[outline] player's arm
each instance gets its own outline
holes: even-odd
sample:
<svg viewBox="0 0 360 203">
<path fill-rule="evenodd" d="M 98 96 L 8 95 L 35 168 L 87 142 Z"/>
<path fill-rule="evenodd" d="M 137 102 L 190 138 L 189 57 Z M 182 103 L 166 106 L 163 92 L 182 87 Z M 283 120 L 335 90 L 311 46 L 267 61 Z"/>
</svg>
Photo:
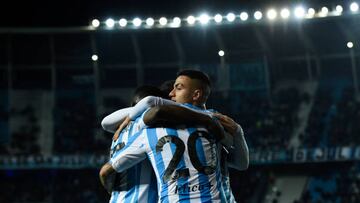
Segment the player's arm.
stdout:
<svg viewBox="0 0 360 203">
<path fill-rule="evenodd" d="M 117 130 L 120 125 L 122 126 L 126 126 L 131 120 L 133 120 L 139 116 L 146 110 L 151 107 L 163 105 L 180 105 L 170 100 L 163 99 L 159 97 L 151 96 L 147 96 L 141 100 L 133 107 L 124 108 L 114 112 L 104 118 L 101 123 L 103 129 L 109 132 L 113 133 Z"/>
<path fill-rule="evenodd" d="M 139 101 L 131 110 L 129 114 L 129 118 L 133 120 L 139 116 L 149 108 L 157 106 L 172 105 L 180 106 L 181 104 L 175 102 L 167 99 L 164 99 L 160 97 L 151 96 L 147 96 Z"/>
<path fill-rule="evenodd" d="M 195 111 L 186 107 L 178 105 L 167 105 L 163 106 L 159 106 L 151 108 L 144 114 L 143 120 L 146 126 L 163 126 L 186 125 L 200 125 L 206 128 L 215 135 L 217 140 L 223 140 L 225 136 L 223 128 L 217 120 L 212 118 L 211 116 L 201 111 Z"/>
<path fill-rule="evenodd" d="M 245 170 L 248 168 L 249 164 L 249 151 L 244 134 L 243 130 L 239 124 L 234 121 L 234 120 L 227 116 L 219 113 L 214 113 L 213 115 L 218 119 L 225 129 L 227 131 L 232 135 L 233 139 L 233 143 L 232 147 L 228 148 L 229 149 L 230 157 L 228 164 L 229 162 L 229 167 L 234 168 L 240 170 Z"/>
<path fill-rule="evenodd" d="M 110 195 L 113 188 L 113 186 L 115 179 L 116 172 L 115 169 L 110 165 L 112 164 L 107 163 L 103 165 L 99 173 L 99 175 L 100 181 L 102 185 L 106 190 Z"/>
<path fill-rule="evenodd" d="M 101 122 L 102 128 L 106 131 L 113 133 L 117 130 L 119 126 L 129 114 L 132 108 L 133 107 L 127 107 L 129 108 L 124 108 L 116 111 L 106 116 Z"/>
<path fill-rule="evenodd" d="M 108 163 L 109 163 L 116 172 L 122 172 L 135 165 L 145 159 L 146 159 L 147 155 L 147 149 L 148 143 L 147 145 L 146 129 L 145 129 L 131 136 L 125 146 L 120 150 L 115 152 L 113 156 Z"/>
<path fill-rule="evenodd" d="M 146 159 L 146 147 L 144 147 L 146 138 L 145 138 L 141 131 L 131 137 L 126 145 L 120 150 L 114 153 L 114 155 L 109 162 L 103 165 L 99 173 L 100 182 L 107 191 L 111 193 L 115 179 L 114 180 L 116 172 L 122 172 L 130 168 L 145 159 Z"/>
</svg>

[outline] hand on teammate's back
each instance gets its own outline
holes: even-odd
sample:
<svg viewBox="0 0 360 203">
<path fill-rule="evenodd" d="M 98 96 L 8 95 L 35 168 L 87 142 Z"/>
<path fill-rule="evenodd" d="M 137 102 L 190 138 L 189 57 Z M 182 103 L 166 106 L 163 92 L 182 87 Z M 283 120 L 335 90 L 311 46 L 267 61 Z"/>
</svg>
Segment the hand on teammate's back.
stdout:
<svg viewBox="0 0 360 203">
<path fill-rule="evenodd" d="M 232 135 L 234 135 L 236 132 L 238 128 L 238 124 L 231 118 L 227 116 L 217 112 L 212 114 L 214 115 L 213 116 L 217 118 L 225 129 L 228 132 Z"/>
<path fill-rule="evenodd" d="M 206 127 L 211 133 L 215 135 L 216 140 L 221 140 L 225 137 L 224 130 L 224 129 L 221 123 L 216 119 L 211 118 L 209 119 L 209 123 Z"/>
<path fill-rule="evenodd" d="M 128 115 L 122 123 L 121 123 L 119 127 L 116 131 L 113 137 L 114 142 L 116 140 L 117 140 L 120 133 L 124 128 L 126 128 L 131 121 L 130 117 Z"/>
</svg>

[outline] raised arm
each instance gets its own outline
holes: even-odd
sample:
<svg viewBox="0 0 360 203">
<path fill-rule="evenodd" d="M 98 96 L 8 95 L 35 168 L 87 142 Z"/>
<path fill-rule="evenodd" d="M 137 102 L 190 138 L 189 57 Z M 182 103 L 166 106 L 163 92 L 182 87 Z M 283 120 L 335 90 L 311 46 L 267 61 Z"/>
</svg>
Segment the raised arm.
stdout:
<svg viewBox="0 0 360 203">
<path fill-rule="evenodd" d="M 105 117 L 102 121 L 101 124 L 104 130 L 109 132 L 114 133 L 127 117 L 128 120 L 133 120 L 139 116 L 147 109 L 151 107 L 163 105 L 181 105 L 177 103 L 170 100 L 163 99 L 159 97 L 151 96 L 147 96 L 138 102 L 134 107 L 130 107 L 118 110 Z"/>
<path fill-rule="evenodd" d="M 119 126 L 129 114 L 131 111 L 132 107 L 128 107 L 128 108 L 121 109 L 114 112 L 105 117 L 101 122 L 102 128 L 106 131 L 113 133 L 116 131 Z"/>
<path fill-rule="evenodd" d="M 175 102 L 170 100 L 164 99 L 160 97 L 151 96 L 147 96 L 139 101 L 131 110 L 129 114 L 130 119 L 133 120 L 139 116 L 146 110 L 149 108 L 157 106 L 172 105 L 180 106 L 181 104 Z"/>
</svg>

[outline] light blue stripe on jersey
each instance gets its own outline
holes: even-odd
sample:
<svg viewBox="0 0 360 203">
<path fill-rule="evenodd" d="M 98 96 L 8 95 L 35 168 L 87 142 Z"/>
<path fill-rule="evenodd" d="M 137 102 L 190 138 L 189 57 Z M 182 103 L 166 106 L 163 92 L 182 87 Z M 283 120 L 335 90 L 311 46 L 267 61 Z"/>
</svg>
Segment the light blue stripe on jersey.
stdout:
<svg viewBox="0 0 360 203">
<path fill-rule="evenodd" d="M 158 140 L 156 130 L 156 128 L 150 128 L 146 129 L 148 141 L 149 141 L 149 145 L 151 148 L 154 155 L 154 159 L 156 164 L 156 167 L 158 171 L 165 171 L 165 166 L 162 157 L 161 153 L 156 153 L 156 144 Z M 161 185 L 159 186 L 163 188 L 157 188 L 161 191 L 160 198 L 161 202 L 169 202 L 168 196 L 168 192 L 166 187 L 166 183 L 165 185 L 160 177 Z M 165 199 L 161 199 L 164 197 L 165 197 Z"/>
<path fill-rule="evenodd" d="M 119 195 L 119 191 L 113 191 L 111 195 L 112 196 L 112 200 L 111 203 L 116 203 Z"/>
<path fill-rule="evenodd" d="M 202 164 L 206 164 L 206 157 L 204 153 L 203 145 L 201 141 L 202 140 L 198 138 L 196 141 L 197 156 Z M 202 189 L 200 194 L 201 196 L 201 202 L 211 202 L 212 196 L 210 191 L 210 187 L 204 187 L 203 191 Z M 210 183 L 208 178 L 207 175 L 200 173 L 198 174 L 199 180 L 199 184 Z M 194 128 L 189 128 L 188 131 L 189 131 L 189 135 L 197 130 Z"/>
<path fill-rule="evenodd" d="M 188 188 L 189 184 L 188 182 L 188 178 L 184 177 L 179 177 L 177 180 L 177 184 L 178 188 L 184 188 L 182 187 Z M 189 199 L 189 195 L 183 194 L 178 193 L 179 198 L 179 202 L 190 202 Z M 177 169 L 187 169 L 184 159 L 183 155 L 175 171 L 175 173 Z M 172 135 L 178 137 L 179 137 L 177 131 L 177 130 L 170 128 L 165 128 L 168 135 Z M 174 144 L 171 144 L 171 148 L 173 156 L 175 154 L 176 146 L 175 148 Z"/>
</svg>

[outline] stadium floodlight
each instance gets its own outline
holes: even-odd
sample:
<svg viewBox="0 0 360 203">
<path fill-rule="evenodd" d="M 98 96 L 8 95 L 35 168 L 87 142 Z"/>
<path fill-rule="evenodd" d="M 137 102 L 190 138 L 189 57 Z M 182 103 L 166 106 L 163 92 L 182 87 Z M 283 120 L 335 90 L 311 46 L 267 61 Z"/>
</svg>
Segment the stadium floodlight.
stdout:
<svg viewBox="0 0 360 203">
<path fill-rule="evenodd" d="M 301 19 L 299 18 L 303 18 L 305 15 L 305 9 L 301 6 L 299 6 L 295 8 L 294 13 L 295 17 Z"/>
<path fill-rule="evenodd" d="M 178 17 L 174 17 L 172 21 L 172 26 L 175 27 L 180 27 L 181 23 L 181 19 Z"/>
<path fill-rule="evenodd" d="M 100 21 L 97 19 L 93 19 L 91 23 L 93 27 L 97 28 L 98 27 L 100 26 Z"/>
<path fill-rule="evenodd" d="M 210 19 L 210 17 L 206 14 L 201 14 L 199 17 L 199 19 L 200 23 L 204 25 L 208 24 L 208 23 Z"/>
<path fill-rule="evenodd" d="M 262 19 L 262 13 L 259 11 L 257 11 L 254 13 L 254 17 L 257 21 L 258 20 Z"/>
<path fill-rule="evenodd" d="M 353 49 L 354 44 L 353 46 L 353 42 L 349 41 L 348 43 L 347 41 L 347 47 L 351 49 L 352 47 Z"/>
<path fill-rule="evenodd" d="M 218 23 L 222 22 L 223 17 L 221 16 L 223 15 L 217 14 L 214 16 L 214 20 L 217 24 Z"/>
<path fill-rule="evenodd" d="M 133 23 L 134 26 L 139 27 L 140 26 L 142 22 L 140 18 L 134 18 L 132 23 Z"/>
<path fill-rule="evenodd" d="M 322 7 L 322 8 L 319 14 L 320 17 L 326 17 L 327 16 L 329 11 L 327 7 Z"/>
<path fill-rule="evenodd" d="M 228 13 L 226 17 L 229 22 L 233 22 L 234 21 L 236 17 L 234 13 Z"/>
<path fill-rule="evenodd" d="M 313 18 L 314 17 L 316 12 L 314 8 L 309 8 L 307 14 L 307 18 Z"/>
<path fill-rule="evenodd" d="M 248 13 L 246 12 L 241 12 L 240 14 L 240 18 L 242 21 L 246 21 L 248 18 Z"/>
<path fill-rule="evenodd" d="M 288 19 L 290 15 L 290 13 L 289 9 L 285 8 L 281 10 L 280 14 L 283 19 Z"/>
<path fill-rule="evenodd" d="M 225 52 L 223 50 L 219 50 L 218 54 L 220 57 L 224 56 Z"/>
<path fill-rule="evenodd" d="M 267 13 L 267 16 L 269 20 L 273 20 L 276 19 L 277 15 L 277 13 L 275 9 L 269 9 Z"/>
<path fill-rule="evenodd" d="M 107 19 L 105 23 L 108 28 L 113 28 L 115 24 L 114 20 L 112 18 L 108 18 L 110 19 Z"/>
<path fill-rule="evenodd" d="M 125 27 L 127 24 L 127 20 L 123 18 L 119 20 L 119 23 L 120 27 Z"/>
<path fill-rule="evenodd" d="M 146 19 L 146 25 L 149 26 L 153 26 L 155 22 L 153 18 L 150 17 Z"/>
<path fill-rule="evenodd" d="M 196 20 L 194 16 L 188 16 L 187 18 L 187 22 L 189 25 L 193 25 L 194 24 Z"/>
<path fill-rule="evenodd" d="M 337 5 L 335 9 L 335 15 L 341 15 L 343 11 L 343 7 L 341 5 Z"/>
<path fill-rule="evenodd" d="M 353 12 L 358 12 L 359 8 L 359 7 L 358 3 L 354 2 L 350 4 L 350 10 Z"/>
<path fill-rule="evenodd" d="M 95 54 L 93 54 L 91 58 L 93 61 L 97 61 L 98 60 L 98 56 Z"/>
<path fill-rule="evenodd" d="M 159 20 L 160 25 L 165 26 L 166 25 L 168 20 L 166 19 L 168 18 L 163 17 L 162 16 Z"/>
</svg>

